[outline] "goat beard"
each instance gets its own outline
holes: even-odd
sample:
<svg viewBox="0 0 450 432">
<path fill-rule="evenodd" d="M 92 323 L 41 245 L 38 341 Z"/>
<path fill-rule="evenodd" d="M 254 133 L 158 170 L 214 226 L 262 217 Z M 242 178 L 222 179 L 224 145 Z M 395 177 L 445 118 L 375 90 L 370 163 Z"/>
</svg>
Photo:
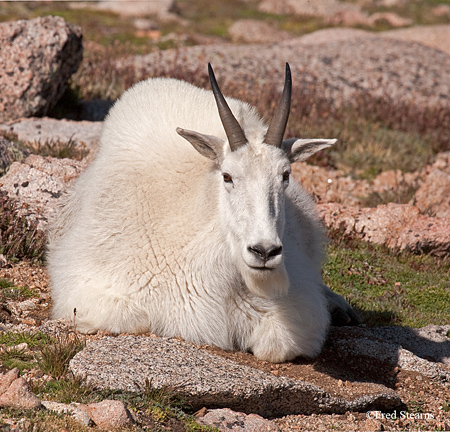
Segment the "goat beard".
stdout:
<svg viewBox="0 0 450 432">
<path fill-rule="evenodd" d="M 245 284 L 251 293 L 259 297 L 270 299 L 281 297 L 288 293 L 290 283 L 284 264 L 275 269 L 262 271 L 245 268 L 240 271 Z"/>
</svg>

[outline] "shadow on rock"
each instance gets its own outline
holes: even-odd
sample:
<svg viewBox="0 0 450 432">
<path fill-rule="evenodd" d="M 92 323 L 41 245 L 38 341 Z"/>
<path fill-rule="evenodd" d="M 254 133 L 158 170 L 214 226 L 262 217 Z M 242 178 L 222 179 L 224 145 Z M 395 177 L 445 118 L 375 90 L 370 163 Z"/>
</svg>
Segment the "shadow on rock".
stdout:
<svg viewBox="0 0 450 432">
<path fill-rule="evenodd" d="M 450 382 L 450 339 L 447 335 L 450 330 L 450 325 L 444 326 L 430 325 L 424 328 L 416 329 L 404 327 L 379 327 L 375 328 L 361 327 L 332 327 L 322 353 L 314 362 L 314 369 L 343 381 L 367 382 L 380 384 L 393 389 L 397 381 L 396 376 L 399 369 L 416 372 L 442 382 Z"/>
</svg>

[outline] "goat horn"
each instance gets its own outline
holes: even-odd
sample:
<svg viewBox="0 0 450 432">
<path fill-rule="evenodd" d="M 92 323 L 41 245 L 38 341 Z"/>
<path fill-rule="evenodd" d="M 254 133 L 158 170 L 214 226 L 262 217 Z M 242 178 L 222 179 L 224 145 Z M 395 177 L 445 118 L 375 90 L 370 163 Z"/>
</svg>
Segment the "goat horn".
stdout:
<svg viewBox="0 0 450 432">
<path fill-rule="evenodd" d="M 228 105 L 218 85 L 212 68 L 210 63 L 208 63 L 208 71 L 212 89 L 216 102 L 221 120 L 227 136 L 232 151 L 234 151 L 240 147 L 246 145 L 247 140 L 243 131 Z"/>
<path fill-rule="evenodd" d="M 289 116 L 291 99 L 292 85 L 291 71 L 288 63 L 286 63 L 285 82 L 283 91 L 280 103 L 271 121 L 264 140 L 266 144 L 273 145 L 277 147 L 281 147 L 281 145 Z"/>
</svg>

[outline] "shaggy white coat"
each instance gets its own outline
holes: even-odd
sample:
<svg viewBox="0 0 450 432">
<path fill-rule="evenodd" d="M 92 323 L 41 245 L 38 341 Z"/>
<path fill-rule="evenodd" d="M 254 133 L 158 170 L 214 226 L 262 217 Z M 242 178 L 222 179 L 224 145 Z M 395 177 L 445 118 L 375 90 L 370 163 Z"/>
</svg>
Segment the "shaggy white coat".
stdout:
<svg viewBox="0 0 450 432">
<path fill-rule="evenodd" d="M 135 333 L 150 331 L 162 336 L 179 336 L 194 343 L 215 345 L 227 350 L 250 350 L 260 359 L 277 362 L 291 359 L 299 355 L 314 356 L 320 351 L 329 325 L 329 315 L 320 273 L 323 237 L 311 198 L 292 179 L 285 192 L 282 235 L 284 270 L 272 278 L 255 280 L 248 275 L 220 214 L 223 178 L 215 163 L 200 154 L 175 131 L 178 126 L 227 140 L 212 93 L 174 79 L 151 79 L 135 85 L 113 107 L 105 123 L 100 148 L 95 160 L 79 178 L 68 196 L 51 233 L 48 258 L 54 304 L 53 317 L 72 317 L 76 308 L 76 324 L 79 331 L 94 332 L 101 329 L 116 333 L 128 332 Z M 243 157 L 287 159 L 282 150 L 261 143 L 268 127 L 250 106 L 237 100 L 227 99 L 250 144 L 240 150 Z"/>
</svg>

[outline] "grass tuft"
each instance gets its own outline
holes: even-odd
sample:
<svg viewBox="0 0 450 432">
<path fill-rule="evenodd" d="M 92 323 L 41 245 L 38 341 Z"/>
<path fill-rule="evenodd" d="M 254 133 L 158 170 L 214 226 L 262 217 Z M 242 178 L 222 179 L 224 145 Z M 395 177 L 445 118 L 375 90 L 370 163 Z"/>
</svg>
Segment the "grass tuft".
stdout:
<svg viewBox="0 0 450 432">
<path fill-rule="evenodd" d="M 56 378 L 60 378 L 64 376 L 68 373 L 70 360 L 80 351 L 85 347 L 86 342 L 79 337 L 77 333 L 65 332 L 49 340 L 49 342 L 39 348 L 36 358 L 39 368 L 45 373 Z"/>
<path fill-rule="evenodd" d="M 26 258 L 42 262 L 44 258 L 46 238 L 44 232 L 38 229 L 36 224 L 28 221 L 24 216 L 19 216 L 17 206 L 8 196 L 6 192 L 0 190 L 0 253 L 4 254 L 8 260 L 18 260 Z"/>
<path fill-rule="evenodd" d="M 35 364 L 33 356 L 28 350 L 24 348 L 21 349 L 14 347 L 7 349 L 0 353 L 0 360 L 3 366 L 9 369 L 18 368 L 21 372 L 24 370 L 28 370 L 32 369 Z"/>
<path fill-rule="evenodd" d="M 48 140 L 31 142 L 23 145 L 34 154 L 40 155 L 45 157 L 49 156 L 62 159 L 63 158 L 68 158 L 78 160 L 83 160 L 89 153 L 85 145 L 78 144 L 71 136 L 68 141 L 55 138 Z"/>
</svg>

